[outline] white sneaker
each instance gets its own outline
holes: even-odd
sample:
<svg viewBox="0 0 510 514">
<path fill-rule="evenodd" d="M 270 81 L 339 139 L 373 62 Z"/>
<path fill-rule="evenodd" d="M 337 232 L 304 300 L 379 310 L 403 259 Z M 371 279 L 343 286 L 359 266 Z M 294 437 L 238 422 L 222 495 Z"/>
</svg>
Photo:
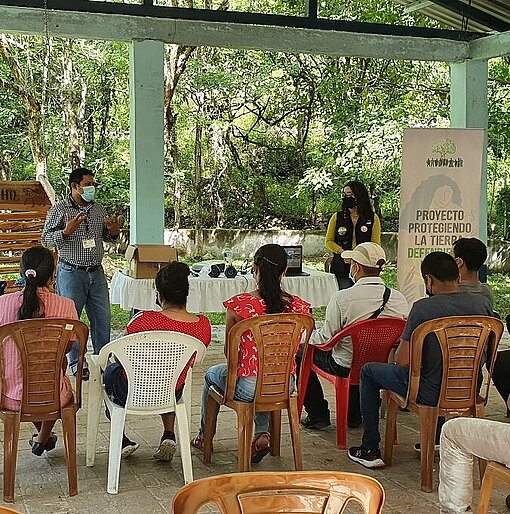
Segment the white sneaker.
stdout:
<svg viewBox="0 0 510 514">
<path fill-rule="evenodd" d="M 173 458 L 177 448 L 175 440 L 169 439 L 164 439 L 160 444 L 153 456 L 156 459 L 164 461 L 171 461 Z"/>
</svg>

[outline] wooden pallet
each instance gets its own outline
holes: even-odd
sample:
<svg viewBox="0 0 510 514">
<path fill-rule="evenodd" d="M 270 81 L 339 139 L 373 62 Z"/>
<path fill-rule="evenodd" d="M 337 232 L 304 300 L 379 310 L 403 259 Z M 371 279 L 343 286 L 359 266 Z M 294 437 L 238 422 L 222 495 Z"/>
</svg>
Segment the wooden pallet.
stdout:
<svg viewBox="0 0 510 514">
<path fill-rule="evenodd" d="M 52 205 L 42 186 L 39 182 L 35 181 L 0 181 L 0 280 L 4 280 L 6 275 L 19 272 L 19 266 L 21 255 L 26 249 L 41 244 L 41 236 L 47 212 Z M 18 288 L 13 288 L 14 281 L 9 281 L 7 292 L 18 290 Z"/>
</svg>

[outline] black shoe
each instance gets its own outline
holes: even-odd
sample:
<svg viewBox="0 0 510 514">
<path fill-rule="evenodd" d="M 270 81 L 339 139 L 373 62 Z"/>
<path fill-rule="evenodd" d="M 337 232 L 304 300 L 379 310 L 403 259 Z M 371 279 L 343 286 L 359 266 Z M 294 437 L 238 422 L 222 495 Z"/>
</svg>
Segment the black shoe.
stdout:
<svg viewBox="0 0 510 514">
<path fill-rule="evenodd" d="M 415 443 L 414 447 L 414 451 L 417 453 L 421 453 L 421 444 L 419 443 Z M 434 447 L 434 451 L 439 453 L 440 447 L 439 443 L 435 443 Z"/>
<path fill-rule="evenodd" d="M 88 368 L 83 368 L 82 375 L 82 381 L 88 381 L 90 377 L 90 373 Z M 73 376 L 75 377 L 77 376 L 77 372 L 73 372 Z"/>
<path fill-rule="evenodd" d="M 306 418 L 300 421 L 300 424 L 304 427 L 310 429 L 322 429 L 326 427 L 331 425 L 331 423 L 329 419 L 325 418 L 310 418 L 310 416 L 307 416 Z"/>
<path fill-rule="evenodd" d="M 347 424 L 349 428 L 354 429 L 355 429 L 361 426 L 362 422 L 361 420 L 349 421 L 349 419 Z"/>
<path fill-rule="evenodd" d="M 45 446 L 41 443 L 37 442 L 33 442 L 31 451 L 32 451 L 33 454 L 37 456 L 41 456 L 43 453 L 45 449 Z"/>
<path fill-rule="evenodd" d="M 348 453 L 349 459 L 362 465 L 367 468 L 380 468 L 385 466 L 385 464 L 381 457 L 381 453 L 379 449 L 375 450 L 367 450 L 361 446 L 357 447 L 353 447 L 349 448 Z"/>
<path fill-rule="evenodd" d="M 130 440 L 125 436 L 123 436 L 122 446 L 121 453 L 122 458 L 125 459 L 127 458 L 135 452 L 138 448 L 139 448 L 140 444 Z"/>
<path fill-rule="evenodd" d="M 44 446 L 44 450 L 48 452 L 53 450 L 56 446 L 57 440 L 58 439 L 57 435 L 52 433 L 48 439 L 48 440 Z M 42 444 L 40 443 L 36 443 L 35 440 L 38 434 L 35 433 L 29 440 L 29 444 L 32 448 L 35 444 Z"/>
</svg>

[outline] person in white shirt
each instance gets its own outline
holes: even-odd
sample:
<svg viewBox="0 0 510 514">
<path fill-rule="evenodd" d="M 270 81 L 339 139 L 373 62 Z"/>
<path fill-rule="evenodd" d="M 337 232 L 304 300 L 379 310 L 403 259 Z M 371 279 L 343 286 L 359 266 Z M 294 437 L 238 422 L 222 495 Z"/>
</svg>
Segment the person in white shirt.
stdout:
<svg viewBox="0 0 510 514">
<path fill-rule="evenodd" d="M 380 317 L 391 317 L 406 318 L 410 308 L 405 298 L 399 291 L 387 288 L 379 275 L 383 266 L 386 262 L 386 256 L 382 247 L 372 241 L 358 244 L 353 250 L 342 251 L 341 257 L 350 261 L 350 275 L 355 284 L 350 288 L 341 290 L 334 294 L 328 304 L 324 323 L 322 327 L 313 331 L 309 343 L 315 345 L 324 344 L 340 331 L 353 323 L 375 317 L 375 313 L 383 306 Z M 316 373 L 312 371 L 310 374 L 304 401 L 307 417 L 300 422 L 306 428 L 320 429 L 330 425 L 330 414 L 327 401 L 324 397 L 323 390 Z M 318 349 L 314 352 L 314 364 L 323 370 L 341 377 L 348 377 L 352 360 L 352 343 L 349 337 L 341 341 L 330 351 L 322 351 Z M 351 388 L 349 406 L 348 425 L 355 428 L 361 424 L 361 415 L 359 405 L 359 393 L 357 388 Z M 302 354 L 302 348 L 297 356 L 298 365 L 300 365 Z M 388 301 L 384 304 L 385 293 Z"/>
</svg>

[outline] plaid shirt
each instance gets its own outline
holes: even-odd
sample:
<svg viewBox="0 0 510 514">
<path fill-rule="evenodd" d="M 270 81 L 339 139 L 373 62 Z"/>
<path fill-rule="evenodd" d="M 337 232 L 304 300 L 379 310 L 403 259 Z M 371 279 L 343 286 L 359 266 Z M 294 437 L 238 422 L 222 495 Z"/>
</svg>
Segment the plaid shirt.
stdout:
<svg viewBox="0 0 510 514">
<path fill-rule="evenodd" d="M 104 252 L 103 241 L 110 242 L 115 240 L 109 233 L 104 223 L 108 213 L 103 205 L 92 202 L 83 208 L 75 203 L 70 194 L 65 200 L 52 206 L 47 215 L 45 224 L 42 234 L 42 245 L 48 248 L 56 248 L 59 255 L 60 260 L 78 266 L 93 266 L 101 264 Z M 66 225 L 68 213 L 74 219 L 80 212 L 84 212 L 87 216 L 74 233 L 67 237 L 63 238 L 63 231 Z M 84 248 L 83 241 L 93 239 L 96 247 L 90 248 Z"/>
</svg>

